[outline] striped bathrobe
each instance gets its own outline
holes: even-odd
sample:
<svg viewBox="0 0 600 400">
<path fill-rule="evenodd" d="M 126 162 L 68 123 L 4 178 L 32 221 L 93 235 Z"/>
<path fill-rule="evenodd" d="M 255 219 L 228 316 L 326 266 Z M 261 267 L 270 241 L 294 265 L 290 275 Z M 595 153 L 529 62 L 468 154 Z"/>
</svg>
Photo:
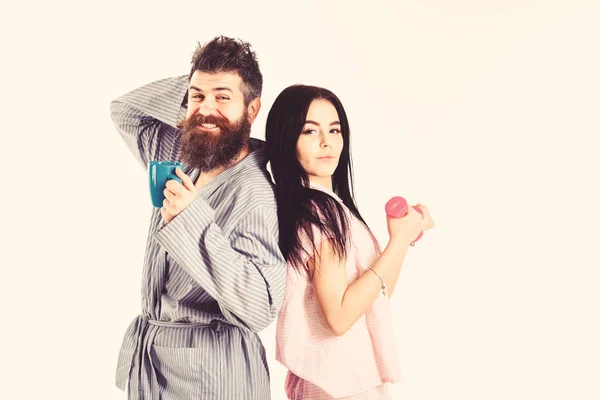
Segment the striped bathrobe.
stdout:
<svg viewBox="0 0 600 400">
<path fill-rule="evenodd" d="M 222 173 L 200 190 L 198 197 L 168 224 L 164 223 L 158 207 L 152 211 L 142 275 L 142 311 L 127 328 L 119 356 L 116 377 L 117 386 L 128 393 L 128 399 L 148 399 L 259 400 L 270 399 L 269 373 L 264 349 L 256 332 L 268 326 L 275 318 L 282 303 L 285 279 L 285 261 L 278 248 L 278 229 L 276 207 L 272 186 L 266 168 L 262 141 L 251 139 L 252 152 L 244 159 Z M 111 114 L 115 125 L 133 154 L 146 170 L 148 161 L 157 160 L 180 161 L 180 132 L 175 126 L 185 115 L 185 99 L 187 88 L 187 77 L 181 76 L 151 83 L 122 96 L 111 103 Z M 185 167 L 184 171 L 195 181 L 200 171 Z"/>
</svg>

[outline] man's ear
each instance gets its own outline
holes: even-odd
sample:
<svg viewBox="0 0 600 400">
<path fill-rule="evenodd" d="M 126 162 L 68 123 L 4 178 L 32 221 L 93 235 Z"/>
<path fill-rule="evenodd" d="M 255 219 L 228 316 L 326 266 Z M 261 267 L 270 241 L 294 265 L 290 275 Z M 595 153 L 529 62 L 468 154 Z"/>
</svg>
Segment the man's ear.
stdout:
<svg viewBox="0 0 600 400">
<path fill-rule="evenodd" d="M 261 107 L 261 102 L 260 98 L 256 98 L 252 100 L 251 100 L 247 107 L 249 123 L 252 124 L 256 118 Z"/>
</svg>

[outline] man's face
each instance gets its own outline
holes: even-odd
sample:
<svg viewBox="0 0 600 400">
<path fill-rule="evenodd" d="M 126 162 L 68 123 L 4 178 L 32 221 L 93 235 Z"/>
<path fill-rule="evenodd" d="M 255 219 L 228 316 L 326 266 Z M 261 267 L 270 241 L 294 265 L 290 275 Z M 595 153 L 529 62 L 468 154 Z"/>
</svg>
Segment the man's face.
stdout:
<svg viewBox="0 0 600 400">
<path fill-rule="evenodd" d="M 246 107 L 244 101 L 244 95 L 242 91 L 243 82 L 240 76 L 234 72 L 220 72 L 212 74 L 195 70 L 189 82 L 187 119 L 196 114 L 200 114 L 204 116 L 214 116 L 218 118 L 225 118 L 231 123 L 240 119 Z M 259 99 L 254 99 L 248 106 L 248 113 L 251 118 L 250 125 L 254 120 L 258 111 L 255 102 Z M 205 131 L 215 133 L 219 129 L 207 126 Z"/>
<path fill-rule="evenodd" d="M 185 164 L 205 172 L 228 165 L 237 156 L 247 143 L 250 133 L 250 127 L 260 108 L 260 99 L 254 99 L 246 107 L 242 90 L 242 80 L 237 73 L 220 72 L 213 74 L 197 71 L 190 78 L 188 97 L 188 106 L 186 118 L 181 124 L 182 132 L 182 160 Z"/>
</svg>

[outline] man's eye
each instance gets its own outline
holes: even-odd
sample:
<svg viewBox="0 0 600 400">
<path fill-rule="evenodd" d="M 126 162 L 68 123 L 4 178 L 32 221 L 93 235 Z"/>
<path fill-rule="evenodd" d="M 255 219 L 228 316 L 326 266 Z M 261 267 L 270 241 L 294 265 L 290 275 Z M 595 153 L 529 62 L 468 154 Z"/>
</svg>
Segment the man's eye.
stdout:
<svg viewBox="0 0 600 400">
<path fill-rule="evenodd" d="M 218 96 L 217 99 L 220 100 L 229 100 L 229 97 L 225 96 Z"/>
</svg>

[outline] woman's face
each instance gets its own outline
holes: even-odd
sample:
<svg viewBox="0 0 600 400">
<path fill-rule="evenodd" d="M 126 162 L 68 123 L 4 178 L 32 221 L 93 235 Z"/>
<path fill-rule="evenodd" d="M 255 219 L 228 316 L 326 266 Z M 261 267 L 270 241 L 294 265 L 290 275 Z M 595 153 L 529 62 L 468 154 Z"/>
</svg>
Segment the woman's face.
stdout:
<svg viewBox="0 0 600 400">
<path fill-rule="evenodd" d="M 338 114 L 333 104 L 326 100 L 320 99 L 312 102 L 309 108 L 304 126 L 297 142 L 296 154 L 299 161 L 311 181 L 325 186 L 331 188 L 331 177 L 337 167 L 342 149 L 344 144 Z"/>
</svg>

